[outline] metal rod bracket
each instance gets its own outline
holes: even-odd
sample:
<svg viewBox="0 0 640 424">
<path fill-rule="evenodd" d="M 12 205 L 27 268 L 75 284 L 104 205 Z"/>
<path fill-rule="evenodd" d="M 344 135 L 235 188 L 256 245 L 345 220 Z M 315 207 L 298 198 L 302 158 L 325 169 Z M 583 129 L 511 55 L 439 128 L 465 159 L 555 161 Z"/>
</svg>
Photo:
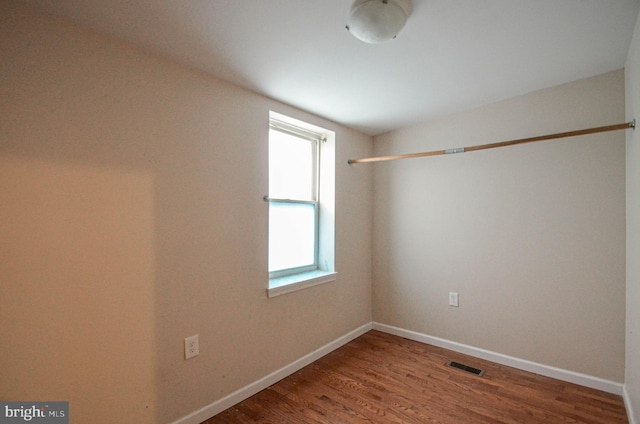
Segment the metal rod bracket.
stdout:
<svg viewBox="0 0 640 424">
<path fill-rule="evenodd" d="M 466 152 L 464 148 L 452 148 L 454 149 L 449 149 L 445 150 L 445 154 L 453 154 Z"/>
</svg>

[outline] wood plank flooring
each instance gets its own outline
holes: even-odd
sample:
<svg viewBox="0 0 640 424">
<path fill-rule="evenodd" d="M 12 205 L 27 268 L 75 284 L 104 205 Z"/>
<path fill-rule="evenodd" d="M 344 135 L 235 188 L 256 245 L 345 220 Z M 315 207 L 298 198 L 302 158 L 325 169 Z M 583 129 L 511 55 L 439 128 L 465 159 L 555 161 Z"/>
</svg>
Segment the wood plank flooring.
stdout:
<svg viewBox="0 0 640 424">
<path fill-rule="evenodd" d="M 499 423 L 536 424 L 575 423 L 600 424 L 628 423 L 622 397 L 522 371 L 436 347 L 375 331 L 371 331 L 248 399 L 201 424 L 236 423 L 281 423 L 285 424 L 316 423 L 420 423 L 458 424 L 471 423 Z M 481 378 L 446 366 L 447 361 L 456 361 L 486 371 Z"/>
</svg>

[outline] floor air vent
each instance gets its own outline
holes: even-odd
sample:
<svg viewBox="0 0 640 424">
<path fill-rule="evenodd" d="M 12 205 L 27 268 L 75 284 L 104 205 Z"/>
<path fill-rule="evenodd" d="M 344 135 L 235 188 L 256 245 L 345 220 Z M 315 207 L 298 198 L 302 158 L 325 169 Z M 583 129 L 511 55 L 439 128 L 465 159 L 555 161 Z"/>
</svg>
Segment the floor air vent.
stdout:
<svg viewBox="0 0 640 424">
<path fill-rule="evenodd" d="M 477 376 L 481 376 L 484 374 L 484 370 L 479 369 L 453 361 L 449 361 L 446 365 L 450 367 L 455 368 L 460 370 Z"/>
</svg>

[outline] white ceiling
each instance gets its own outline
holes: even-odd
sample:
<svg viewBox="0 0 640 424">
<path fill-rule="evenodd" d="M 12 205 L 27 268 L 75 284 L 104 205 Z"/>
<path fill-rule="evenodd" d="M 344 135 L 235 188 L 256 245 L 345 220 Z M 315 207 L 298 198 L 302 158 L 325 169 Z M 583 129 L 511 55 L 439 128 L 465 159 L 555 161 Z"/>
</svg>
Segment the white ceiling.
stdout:
<svg viewBox="0 0 640 424">
<path fill-rule="evenodd" d="M 414 0 L 412 15 L 397 39 L 383 44 L 369 45 L 356 40 L 343 28 L 353 0 L 22 0 L 27 4 L 119 38 L 241 86 L 372 135 L 551 86 L 623 68 L 640 5 L 640 0 Z"/>
</svg>

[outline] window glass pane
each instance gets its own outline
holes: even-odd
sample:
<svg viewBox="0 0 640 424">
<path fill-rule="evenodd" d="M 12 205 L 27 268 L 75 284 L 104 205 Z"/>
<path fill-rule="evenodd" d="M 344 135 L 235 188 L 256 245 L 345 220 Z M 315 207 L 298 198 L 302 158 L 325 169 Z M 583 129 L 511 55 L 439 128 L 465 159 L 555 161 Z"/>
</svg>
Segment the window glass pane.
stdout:
<svg viewBox="0 0 640 424">
<path fill-rule="evenodd" d="M 314 187 L 314 142 L 285 133 L 271 129 L 269 135 L 269 196 L 273 198 L 304 200 L 315 200 Z"/>
<path fill-rule="evenodd" d="M 271 201 L 269 208 L 269 272 L 285 269 L 311 265 L 315 264 L 315 204 L 301 203 L 279 202 Z"/>
</svg>

